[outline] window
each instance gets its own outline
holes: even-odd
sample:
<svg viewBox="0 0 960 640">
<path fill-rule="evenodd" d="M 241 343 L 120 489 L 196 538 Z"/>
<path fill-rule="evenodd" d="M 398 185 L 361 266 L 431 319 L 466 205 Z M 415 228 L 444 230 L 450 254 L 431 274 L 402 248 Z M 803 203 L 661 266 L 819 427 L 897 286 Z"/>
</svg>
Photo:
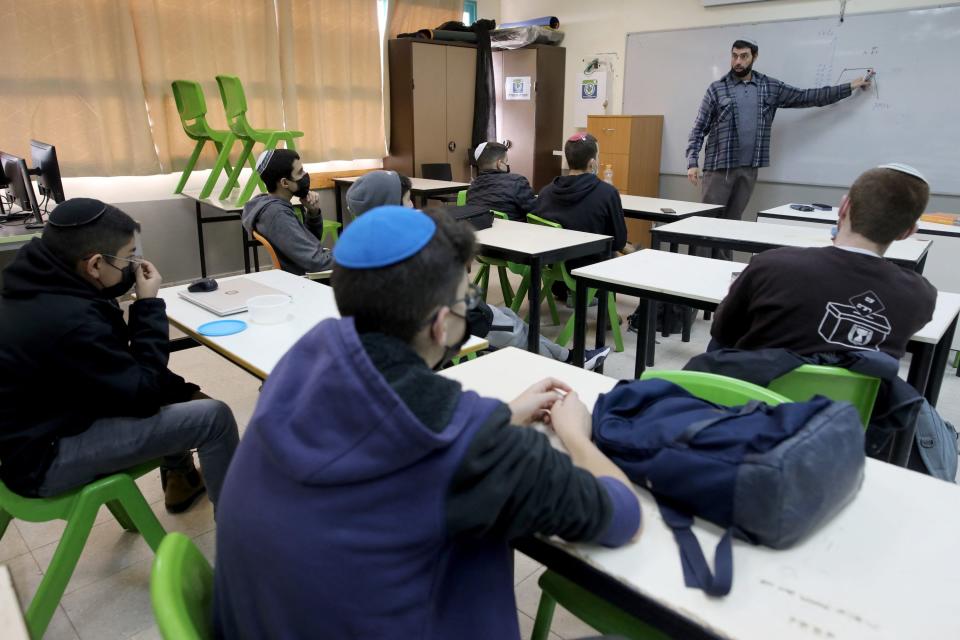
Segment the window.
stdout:
<svg viewBox="0 0 960 640">
<path fill-rule="evenodd" d="M 462 21 L 464 25 L 471 26 L 477 19 L 477 0 L 465 0 Z"/>
</svg>

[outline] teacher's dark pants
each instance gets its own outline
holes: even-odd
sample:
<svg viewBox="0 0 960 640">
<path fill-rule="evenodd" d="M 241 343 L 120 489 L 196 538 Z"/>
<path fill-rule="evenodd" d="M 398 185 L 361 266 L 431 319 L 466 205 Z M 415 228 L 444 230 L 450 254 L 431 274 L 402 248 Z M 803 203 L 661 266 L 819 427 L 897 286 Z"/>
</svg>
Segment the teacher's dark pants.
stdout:
<svg viewBox="0 0 960 640">
<path fill-rule="evenodd" d="M 722 205 L 726 208 L 720 217 L 725 219 L 740 220 L 751 196 L 757 179 L 758 168 L 750 167 L 734 168 L 703 172 L 701 187 L 702 202 L 710 204 Z M 726 249 L 719 249 L 716 257 L 727 260 L 731 260 L 731 252 Z"/>
</svg>

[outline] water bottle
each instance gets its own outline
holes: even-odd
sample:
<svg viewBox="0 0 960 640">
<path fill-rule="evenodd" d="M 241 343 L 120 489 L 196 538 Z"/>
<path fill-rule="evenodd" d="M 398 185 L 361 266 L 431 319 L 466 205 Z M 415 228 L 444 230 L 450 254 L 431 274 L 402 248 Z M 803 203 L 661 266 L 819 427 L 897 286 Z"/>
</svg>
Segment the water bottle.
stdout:
<svg viewBox="0 0 960 640">
<path fill-rule="evenodd" d="M 613 170 L 611 164 L 606 164 L 603 174 L 603 181 L 607 183 L 612 185 L 614 184 L 613 177 Z"/>
</svg>

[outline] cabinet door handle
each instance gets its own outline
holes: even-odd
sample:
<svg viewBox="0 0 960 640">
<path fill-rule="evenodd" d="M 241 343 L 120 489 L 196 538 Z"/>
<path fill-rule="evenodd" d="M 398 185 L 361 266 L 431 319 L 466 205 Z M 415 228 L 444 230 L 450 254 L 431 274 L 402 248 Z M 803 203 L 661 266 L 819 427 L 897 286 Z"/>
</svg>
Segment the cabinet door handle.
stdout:
<svg viewBox="0 0 960 640">
<path fill-rule="evenodd" d="M 602 131 L 607 132 L 611 132 L 609 133 L 615 132 L 615 129 L 613 128 L 603 128 Z"/>
<path fill-rule="evenodd" d="M 448 144 L 448 150 L 453 153 L 456 149 L 456 145 L 455 141 L 449 141 Z"/>
</svg>

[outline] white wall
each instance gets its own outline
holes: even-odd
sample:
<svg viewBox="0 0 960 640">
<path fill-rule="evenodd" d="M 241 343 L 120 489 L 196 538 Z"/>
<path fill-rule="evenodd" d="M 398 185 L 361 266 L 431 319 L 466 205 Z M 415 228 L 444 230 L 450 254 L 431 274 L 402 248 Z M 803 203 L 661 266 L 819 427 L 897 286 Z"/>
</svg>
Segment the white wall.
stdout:
<svg viewBox="0 0 960 640">
<path fill-rule="evenodd" d="M 496 21 L 498 25 L 501 23 L 501 0 L 478 0 L 477 5 L 477 19 L 492 19 Z"/>
</svg>

